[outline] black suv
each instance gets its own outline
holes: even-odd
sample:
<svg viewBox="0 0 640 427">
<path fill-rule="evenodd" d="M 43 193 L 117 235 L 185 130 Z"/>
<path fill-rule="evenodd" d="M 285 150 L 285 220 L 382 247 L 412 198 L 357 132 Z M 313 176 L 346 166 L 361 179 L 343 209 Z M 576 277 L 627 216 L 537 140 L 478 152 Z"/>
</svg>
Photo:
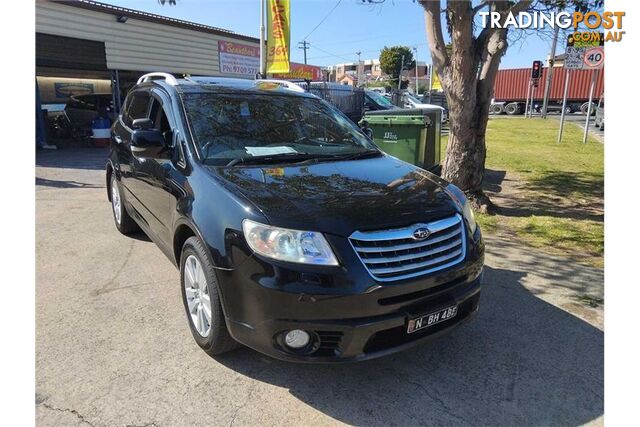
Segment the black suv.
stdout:
<svg viewBox="0 0 640 427">
<path fill-rule="evenodd" d="M 197 343 L 212 356 L 229 350 L 241 343 L 273 357 L 294 361 L 321 362 L 354 361 L 385 355 L 441 335 L 474 316 L 478 308 L 484 252 L 481 233 L 462 191 L 434 175 L 383 153 L 348 118 L 326 102 L 294 86 L 272 81 L 198 77 L 179 79 L 159 72 L 142 77 L 126 98 L 122 114 L 112 127 L 112 144 L 105 174 L 116 226 L 124 235 L 141 228 L 180 270 L 182 296 L 190 328 Z"/>
</svg>

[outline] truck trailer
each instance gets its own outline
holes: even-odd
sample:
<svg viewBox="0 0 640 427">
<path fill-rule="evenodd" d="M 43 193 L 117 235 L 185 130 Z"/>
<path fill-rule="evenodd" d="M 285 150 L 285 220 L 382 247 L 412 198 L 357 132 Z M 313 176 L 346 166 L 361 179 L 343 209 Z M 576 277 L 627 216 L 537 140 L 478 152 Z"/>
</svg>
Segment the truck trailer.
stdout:
<svg viewBox="0 0 640 427">
<path fill-rule="evenodd" d="M 569 83 L 566 109 L 565 113 L 571 113 L 579 111 L 586 114 L 588 109 L 589 91 L 593 72 L 597 73 L 593 94 L 592 113 L 595 111 L 595 107 L 604 90 L 604 69 L 596 70 L 568 70 L 563 67 L 554 67 L 551 86 L 549 94 L 548 111 L 561 111 L 567 70 L 571 72 Z M 524 113 L 531 74 L 531 68 L 519 68 L 515 69 L 503 69 L 498 71 L 494 91 L 494 98 L 490 110 L 491 114 L 502 114 L 515 115 Z M 541 111 L 542 107 L 547 74 L 550 68 L 543 68 L 537 87 L 533 87 L 533 111 Z"/>
</svg>

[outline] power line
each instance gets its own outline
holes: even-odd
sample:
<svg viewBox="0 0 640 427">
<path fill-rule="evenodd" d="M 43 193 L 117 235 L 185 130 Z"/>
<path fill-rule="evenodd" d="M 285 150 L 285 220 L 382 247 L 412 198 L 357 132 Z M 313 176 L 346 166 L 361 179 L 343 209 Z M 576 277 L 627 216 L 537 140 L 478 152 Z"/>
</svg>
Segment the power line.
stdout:
<svg viewBox="0 0 640 427">
<path fill-rule="evenodd" d="M 338 0 L 338 1 L 336 4 L 327 14 L 311 31 L 303 40 L 305 40 L 322 24 L 332 13 L 340 4 L 342 0 Z"/>
<path fill-rule="evenodd" d="M 399 35 L 396 33 L 387 33 L 389 34 L 378 35 L 370 37 L 355 39 L 350 39 L 347 37 L 344 38 L 347 40 L 336 41 L 328 43 L 320 43 L 320 46 L 327 46 L 341 44 L 341 45 L 346 44 L 360 43 L 361 42 L 383 38 L 388 39 L 396 37 L 403 37 L 406 35 Z M 314 45 L 316 44 L 314 41 Z"/>
<path fill-rule="evenodd" d="M 328 54 L 329 57 L 335 57 L 340 58 L 351 62 L 352 58 L 348 58 L 341 55 L 331 53 L 314 45 L 313 48 L 325 53 Z M 345 53 L 348 54 L 355 54 L 355 52 L 348 52 L 350 53 Z M 314 57 L 317 58 L 319 57 Z"/>
<path fill-rule="evenodd" d="M 337 54 L 332 53 L 320 48 L 314 44 L 313 48 L 318 50 L 327 54 L 328 55 L 322 56 L 315 56 L 307 58 L 309 59 L 321 59 L 331 57 L 337 57 L 345 59 L 343 55 L 353 55 L 358 53 L 356 52 L 349 52 Z M 372 49 L 374 50 L 362 51 L 360 52 L 365 53 L 380 52 L 382 49 Z M 414 44 L 411 46 L 420 46 L 427 45 L 427 43 L 422 43 L 418 44 Z"/>
</svg>

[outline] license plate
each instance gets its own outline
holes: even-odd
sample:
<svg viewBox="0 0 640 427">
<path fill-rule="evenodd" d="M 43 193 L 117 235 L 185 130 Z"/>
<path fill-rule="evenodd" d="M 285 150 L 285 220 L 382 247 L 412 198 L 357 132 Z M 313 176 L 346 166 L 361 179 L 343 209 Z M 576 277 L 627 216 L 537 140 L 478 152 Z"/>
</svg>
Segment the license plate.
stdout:
<svg viewBox="0 0 640 427">
<path fill-rule="evenodd" d="M 412 333 L 432 326 L 447 320 L 454 318 L 457 314 L 458 306 L 454 305 L 413 319 L 410 319 L 408 323 L 407 333 Z"/>
</svg>

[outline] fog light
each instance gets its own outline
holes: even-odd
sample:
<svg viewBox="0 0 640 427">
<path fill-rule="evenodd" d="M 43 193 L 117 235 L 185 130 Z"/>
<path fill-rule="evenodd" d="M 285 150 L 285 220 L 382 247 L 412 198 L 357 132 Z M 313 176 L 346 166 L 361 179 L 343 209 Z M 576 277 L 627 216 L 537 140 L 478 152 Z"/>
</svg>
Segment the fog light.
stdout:
<svg viewBox="0 0 640 427">
<path fill-rule="evenodd" d="M 304 347 L 310 342 L 310 337 L 308 333 L 302 330 L 295 329 L 288 332 L 285 336 L 285 342 L 288 347 L 295 349 L 299 349 Z"/>
</svg>

